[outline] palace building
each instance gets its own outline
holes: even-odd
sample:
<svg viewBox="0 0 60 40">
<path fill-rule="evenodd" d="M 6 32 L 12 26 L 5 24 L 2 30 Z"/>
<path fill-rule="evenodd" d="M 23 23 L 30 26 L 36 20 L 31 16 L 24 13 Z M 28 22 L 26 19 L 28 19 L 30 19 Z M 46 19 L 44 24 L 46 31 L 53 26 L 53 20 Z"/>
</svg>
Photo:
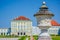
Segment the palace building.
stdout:
<svg viewBox="0 0 60 40">
<path fill-rule="evenodd" d="M 23 16 L 19 16 L 19 17 L 12 20 L 11 23 L 11 36 L 12 34 L 17 35 L 31 35 L 32 31 L 31 33 L 32 29 L 32 21 L 30 19 Z"/>
<path fill-rule="evenodd" d="M 25 35 L 39 35 L 41 31 L 39 30 L 42 30 L 35 26 L 32 26 L 32 21 L 28 18 L 24 16 L 20 16 L 16 18 L 11 21 L 11 28 L 0 28 L 0 35 L 20 35 L 18 36 Z M 59 32 L 60 26 L 60 24 L 55 21 L 56 20 L 51 20 L 51 24 L 52 26 L 48 29 L 48 33 L 51 34 L 56 35 L 60 35 L 59 33 L 60 31 Z"/>
<path fill-rule="evenodd" d="M 35 35 L 40 35 L 38 34 L 42 31 L 39 30 L 42 30 L 35 26 L 32 26 L 32 21 L 30 19 L 23 16 L 19 16 L 19 17 L 12 20 L 11 23 L 11 35 L 14 35 L 12 34 L 17 35 L 32 35 L 30 34 Z M 58 35 L 59 30 L 60 28 L 60 24 L 55 21 L 56 20 L 51 20 L 50 24 L 51 22 L 51 26 L 48 30 L 48 32 L 49 34 Z"/>
<path fill-rule="evenodd" d="M 53 26 L 49 28 L 48 31 L 49 34 L 52 34 L 55 35 L 53 34 L 58 35 L 60 31 L 59 32 L 60 26 L 60 24 L 55 21 L 56 20 L 51 20 L 51 25 Z"/>
</svg>

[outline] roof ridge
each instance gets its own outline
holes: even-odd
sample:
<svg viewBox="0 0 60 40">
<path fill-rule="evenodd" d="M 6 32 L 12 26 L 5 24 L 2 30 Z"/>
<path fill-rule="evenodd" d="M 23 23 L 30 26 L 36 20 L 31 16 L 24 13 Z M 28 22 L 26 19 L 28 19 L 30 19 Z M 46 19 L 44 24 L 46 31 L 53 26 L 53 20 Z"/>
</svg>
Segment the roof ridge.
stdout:
<svg viewBox="0 0 60 40">
<path fill-rule="evenodd" d="M 20 16 L 14 19 L 15 20 L 30 20 L 30 19 L 24 16 Z"/>
</svg>

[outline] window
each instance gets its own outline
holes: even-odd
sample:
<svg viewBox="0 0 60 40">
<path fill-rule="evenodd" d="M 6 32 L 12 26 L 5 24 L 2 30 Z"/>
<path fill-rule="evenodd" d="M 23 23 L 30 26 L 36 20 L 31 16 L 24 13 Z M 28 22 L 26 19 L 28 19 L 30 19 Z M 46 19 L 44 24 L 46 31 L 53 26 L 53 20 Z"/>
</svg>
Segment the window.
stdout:
<svg viewBox="0 0 60 40">
<path fill-rule="evenodd" d="M 25 36 L 25 31 L 24 34 Z"/>
<path fill-rule="evenodd" d="M 18 36 L 20 34 L 18 31 Z"/>
<path fill-rule="evenodd" d="M 5 36 L 5 33 L 4 34 Z"/>
<path fill-rule="evenodd" d="M 0 34 L 3 35 L 3 33 Z"/>
<path fill-rule="evenodd" d="M 22 31 L 21 34 L 22 36 Z"/>
</svg>

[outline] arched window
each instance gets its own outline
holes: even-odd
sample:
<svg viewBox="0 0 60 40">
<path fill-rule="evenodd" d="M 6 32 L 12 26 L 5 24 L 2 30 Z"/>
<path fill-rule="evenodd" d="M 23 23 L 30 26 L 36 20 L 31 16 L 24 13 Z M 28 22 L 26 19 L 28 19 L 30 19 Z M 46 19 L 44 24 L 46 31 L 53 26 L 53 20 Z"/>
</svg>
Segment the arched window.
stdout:
<svg viewBox="0 0 60 40">
<path fill-rule="evenodd" d="M 3 35 L 3 33 L 0 34 Z"/>
<path fill-rule="evenodd" d="M 60 28 L 58 31 L 58 35 L 60 35 Z"/>
<path fill-rule="evenodd" d="M 19 31 L 18 34 L 19 36 Z"/>
<path fill-rule="evenodd" d="M 25 31 L 24 34 L 25 36 Z"/>
<path fill-rule="evenodd" d="M 22 31 L 21 34 L 22 36 Z"/>
<path fill-rule="evenodd" d="M 5 36 L 5 33 L 4 34 Z"/>
</svg>

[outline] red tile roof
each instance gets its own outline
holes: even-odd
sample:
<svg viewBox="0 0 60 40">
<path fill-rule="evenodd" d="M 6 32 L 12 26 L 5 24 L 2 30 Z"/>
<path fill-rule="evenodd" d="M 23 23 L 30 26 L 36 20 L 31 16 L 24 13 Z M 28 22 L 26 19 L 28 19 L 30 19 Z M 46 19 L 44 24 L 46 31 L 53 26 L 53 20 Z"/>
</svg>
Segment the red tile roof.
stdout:
<svg viewBox="0 0 60 40">
<path fill-rule="evenodd" d="M 60 24 L 55 21 L 56 20 L 51 20 L 51 25 L 54 26 L 60 26 Z"/>
<path fill-rule="evenodd" d="M 19 16 L 19 17 L 14 20 L 30 20 L 30 19 L 23 16 Z"/>
</svg>

